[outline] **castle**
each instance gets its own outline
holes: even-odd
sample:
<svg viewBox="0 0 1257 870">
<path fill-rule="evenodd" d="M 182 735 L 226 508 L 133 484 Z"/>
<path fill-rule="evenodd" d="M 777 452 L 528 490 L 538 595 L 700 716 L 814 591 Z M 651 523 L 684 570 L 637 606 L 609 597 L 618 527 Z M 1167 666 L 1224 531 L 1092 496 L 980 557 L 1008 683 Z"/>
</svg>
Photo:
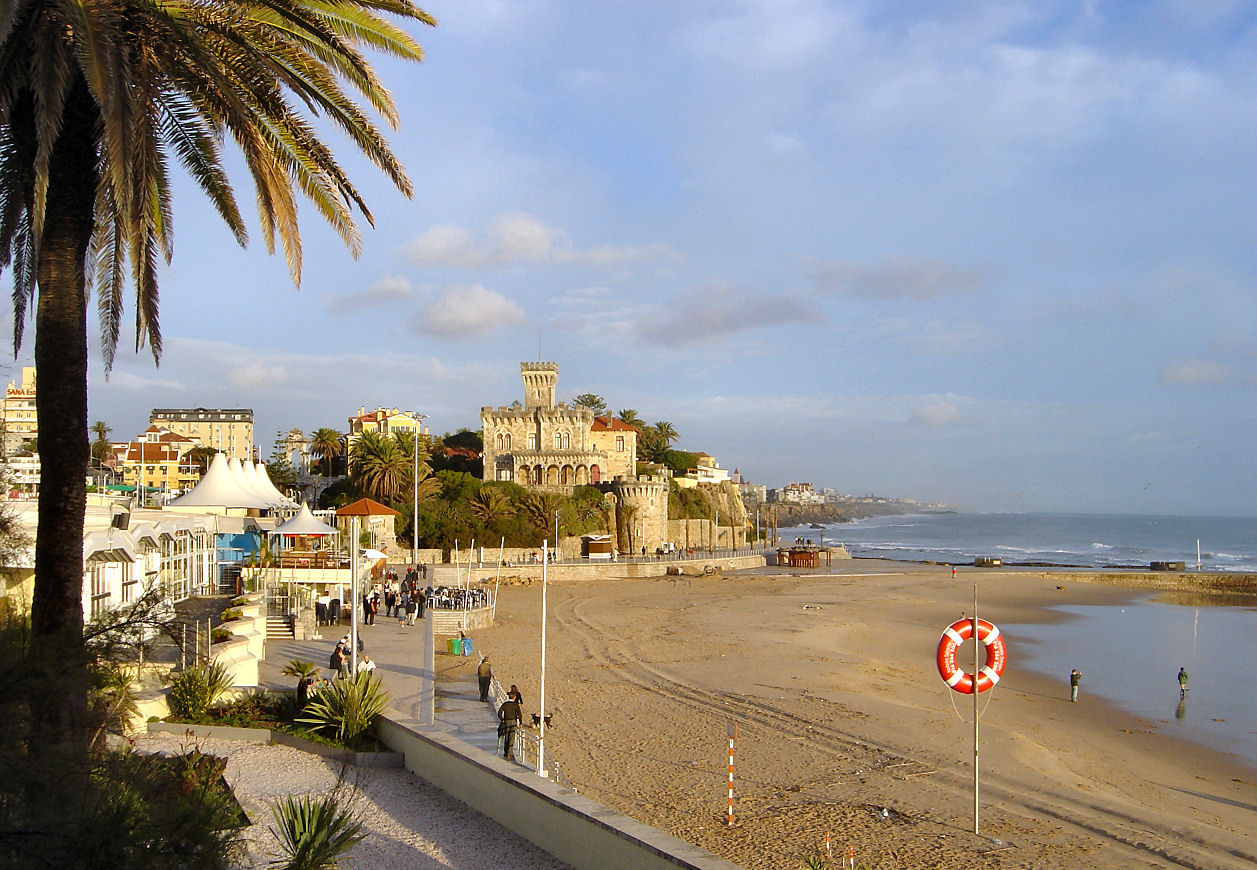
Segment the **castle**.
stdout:
<svg viewBox="0 0 1257 870">
<path fill-rule="evenodd" d="M 615 548 L 625 553 L 649 552 L 670 543 L 682 548 L 733 547 L 744 546 L 747 517 L 736 490 L 728 480 L 700 482 L 715 505 L 711 519 L 668 519 L 669 473 L 661 468 L 655 474 L 637 475 L 637 429 L 610 415 L 597 416 L 588 408 L 555 401 L 558 367 L 555 362 L 522 362 L 521 369 L 525 400 L 506 407 L 481 407 L 485 481 L 511 481 L 526 487 L 572 493 L 577 486 L 595 485 L 614 509 Z"/>
</svg>

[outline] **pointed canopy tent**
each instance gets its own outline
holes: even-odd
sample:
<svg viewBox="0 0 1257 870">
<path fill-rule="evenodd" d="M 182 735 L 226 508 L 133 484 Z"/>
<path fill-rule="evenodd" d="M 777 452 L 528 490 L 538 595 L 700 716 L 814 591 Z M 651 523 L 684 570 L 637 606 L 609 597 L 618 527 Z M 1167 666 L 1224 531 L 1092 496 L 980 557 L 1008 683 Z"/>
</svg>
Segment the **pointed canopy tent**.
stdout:
<svg viewBox="0 0 1257 870">
<path fill-rule="evenodd" d="M 307 505 L 303 503 L 298 513 L 277 528 L 269 531 L 269 535 L 290 537 L 303 536 L 318 536 L 322 537 L 338 535 L 337 529 L 322 522 L 313 516 Z"/>
<path fill-rule="evenodd" d="M 282 504 L 288 506 L 297 506 L 295 502 L 276 487 L 271 480 L 268 472 L 264 464 L 260 462 L 256 462 L 253 466 L 257 481 L 263 492 L 271 495 Z"/>
<path fill-rule="evenodd" d="M 385 505 L 368 498 L 364 498 L 337 509 L 336 513 L 338 517 L 345 516 L 400 516 L 399 512 Z"/>
<path fill-rule="evenodd" d="M 170 507 L 197 507 L 264 508 L 270 507 L 270 499 L 263 499 L 261 495 L 243 488 L 231 471 L 227 458 L 223 453 L 216 453 L 213 458 L 207 471 L 198 484 L 189 492 L 169 502 Z"/>
</svg>

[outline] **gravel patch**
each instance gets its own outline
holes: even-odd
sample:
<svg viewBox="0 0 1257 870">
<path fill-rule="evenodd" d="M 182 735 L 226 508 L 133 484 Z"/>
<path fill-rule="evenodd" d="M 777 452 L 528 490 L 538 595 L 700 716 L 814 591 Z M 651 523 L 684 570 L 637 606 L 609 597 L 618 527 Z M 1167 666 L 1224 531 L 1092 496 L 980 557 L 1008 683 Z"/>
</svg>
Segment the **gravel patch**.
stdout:
<svg viewBox="0 0 1257 870">
<path fill-rule="evenodd" d="M 569 867 L 522 838 L 404 769 L 363 769 L 347 767 L 290 747 L 207 739 L 199 744 L 202 751 L 227 758 L 226 778 L 254 824 L 245 833 L 247 855 L 241 867 L 261 867 L 281 857 L 277 839 L 272 833 L 271 801 L 283 795 L 322 794 L 341 787 L 347 803 L 365 823 L 366 836 L 338 866 L 366 870 L 462 868 L 510 867 L 514 870 L 557 870 Z M 136 750 L 169 754 L 179 752 L 188 739 L 174 734 L 151 734 L 136 738 Z"/>
</svg>

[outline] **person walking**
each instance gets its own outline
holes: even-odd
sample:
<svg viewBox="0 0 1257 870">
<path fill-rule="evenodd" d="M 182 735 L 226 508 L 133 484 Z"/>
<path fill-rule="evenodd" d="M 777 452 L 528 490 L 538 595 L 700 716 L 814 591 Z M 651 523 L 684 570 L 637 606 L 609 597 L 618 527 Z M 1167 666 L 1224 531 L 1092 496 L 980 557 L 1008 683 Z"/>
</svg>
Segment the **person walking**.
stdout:
<svg viewBox="0 0 1257 870">
<path fill-rule="evenodd" d="M 417 608 L 417 617 L 421 619 L 424 617 L 424 611 L 427 601 L 427 597 L 423 589 L 417 589 L 414 595 Z"/>
<path fill-rule="evenodd" d="M 492 678 L 492 672 L 491 667 L 487 660 L 487 656 L 482 656 L 480 663 L 477 669 L 477 674 L 479 686 L 480 702 L 487 702 Z"/>
<path fill-rule="evenodd" d="M 1180 667 L 1177 678 L 1180 689 L 1180 698 L 1183 698 L 1188 690 L 1188 686 L 1189 676 L 1184 667 Z"/>
<path fill-rule="evenodd" d="M 1069 679 L 1070 687 L 1070 698 L 1071 702 L 1076 702 L 1078 697 L 1079 687 L 1081 679 L 1081 674 L 1076 668 L 1071 670 Z"/>
<path fill-rule="evenodd" d="M 514 739 L 522 717 L 521 707 L 519 702 L 511 696 L 498 709 L 498 717 L 500 721 L 499 734 L 503 741 L 503 757 L 509 760 L 513 760 L 514 750 Z"/>
<path fill-rule="evenodd" d="M 413 626 L 415 622 L 418 606 L 417 596 L 412 594 L 407 601 L 405 609 L 406 617 L 406 625 Z"/>
</svg>

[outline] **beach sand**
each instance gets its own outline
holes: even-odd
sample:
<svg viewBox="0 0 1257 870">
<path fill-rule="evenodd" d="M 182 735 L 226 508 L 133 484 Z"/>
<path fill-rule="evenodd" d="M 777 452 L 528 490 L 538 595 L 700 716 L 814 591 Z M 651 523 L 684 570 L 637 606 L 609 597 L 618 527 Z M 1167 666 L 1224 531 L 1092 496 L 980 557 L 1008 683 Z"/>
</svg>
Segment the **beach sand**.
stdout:
<svg viewBox="0 0 1257 870">
<path fill-rule="evenodd" d="M 581 793 L 746 867 L 800 869 L 805 856 L 824 853 L 828 833 L 834 868 L 850 848 L 859 862 L 875 868 L 1154 867 L 1247 868 L 1257 864 L 1257 771 L 1235 759 L 1162 734 L 1158 724 L 1123 713 L 1084 693 L 1077 704 L 1069 704 L 1067 679 L 1049 680 L 1017 667 L 1015 639 L 1010 639 L 1010 667 L 994 692 L 982 694 L 980 835 L 974 834 L 972 697 L 949 691 L 937 675 L 934 654 L 942 629 L 970 607 L 972 584 L 943 567 L 858 560 L 834 566 L 832 574 L 771 568 L 748 574 L 555 582 L 548 589 L 546 695 L 554 719 L 545 744 Z M 478 652 L 487 652 L 500 683 L 520 685 L 527 713 L 540 709 L 540 582 L 502 588 L 494 628 L 473 633 Z M 984 571 L 981 615 L 997 624 L 1051 620 L 1050 605 L 1120 603 L 1138 592 L 1108 584 L 1071 582 L 1064 588 L 1043 573 Z M 736 723 L 734 825 L 727 825 L 728 736 Z M 438 671 L 451 675 L 475 668 L 475 660 L 438 656 Z"/>
</svg>

